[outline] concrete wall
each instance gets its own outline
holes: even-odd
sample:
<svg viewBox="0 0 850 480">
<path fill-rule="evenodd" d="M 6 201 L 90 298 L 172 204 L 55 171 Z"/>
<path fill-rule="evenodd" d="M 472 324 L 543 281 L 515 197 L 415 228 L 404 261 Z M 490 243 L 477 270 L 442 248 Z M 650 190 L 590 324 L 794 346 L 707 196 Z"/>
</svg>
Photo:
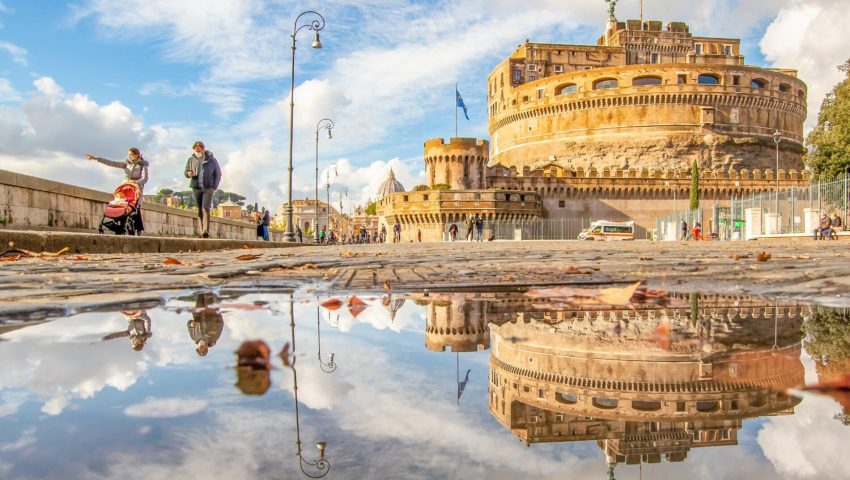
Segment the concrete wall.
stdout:
<svg viewBox="0 0 850 480">
<path fill-rule="evenodd" d="M 101 220 L 105 204 L 112 199 L 112 194 L 6 171 L 0 169 L 0 218 L 6 227 L 21 229 L 49 229 L 96 232 Z M 192 237 L 197 235 L 197 214 L 195 210 L 184 210 L 148 202 L 143 202 L 142 213 L 145 226 L 145 236 L 169 236 Z M 250 223 L 213 217 L 210 227 L 210 233 L 213 238 L 256 240 L 256 227 Z M 283 232 L 272 230 L 270 240 L 283 241 Z"/>
</svg>

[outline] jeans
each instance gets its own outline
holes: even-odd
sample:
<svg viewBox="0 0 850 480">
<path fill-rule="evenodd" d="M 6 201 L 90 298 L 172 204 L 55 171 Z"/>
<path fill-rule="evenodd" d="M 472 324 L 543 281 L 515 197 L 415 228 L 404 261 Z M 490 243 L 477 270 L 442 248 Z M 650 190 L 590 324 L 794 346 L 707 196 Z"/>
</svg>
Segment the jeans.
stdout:
<svg viewBox="0 0 850 480">
<path fill-rule="evenodd" d="M 269 225 L 262 225 L 262 231 L 263 235 L 262 236 L 264 240 L 265 241 L 269 241 Z"/>
<path fill-rule="evenodd" d="M 192 189 L 198 210 L 198 215 L 200 222 L 200 231 L 202 235 L 209 235 L 210 211 L 212 207 L 214 189 Z"/>
</svg>

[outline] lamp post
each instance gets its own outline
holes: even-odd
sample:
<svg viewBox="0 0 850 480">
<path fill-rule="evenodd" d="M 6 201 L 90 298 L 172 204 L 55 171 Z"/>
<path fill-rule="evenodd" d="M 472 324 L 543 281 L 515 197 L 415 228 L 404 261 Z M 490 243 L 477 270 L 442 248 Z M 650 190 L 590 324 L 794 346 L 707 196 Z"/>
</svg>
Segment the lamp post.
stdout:
<svg viewBox="0 0 850 480">
<path fill-rule="evenodd" d="M 284 241 L 289 242 L 295 242 L 295 236 L 293 222 L 292 187 L 293 164 L 294 92 L 295 66 L 296 37 L 299 31 L 305 28 L 315 31 L 315 36 L 312 44 L 312 48 L 319 49 L 323 47 L 320 41 L 319 31 L 323 29 L 325 25 L 325 21 L 322 15 L 314 11 L 305 11 L 296 17 L 292 36 L 291 83 L 290 101 L 289 144 L 288 185 L 288 202 L 286 211 L 287 217 L 286 229 L 284 233 Z M 316 17 L 314 19 L 299 26 L 299 22 L 304 15 Z"/>
<path fill-rule="evenodd" d="M 326 373 L 331 373 L 335 371 L 337 367 L 334 361 L 334 353 L 331 352 L 329 362 L 324 362 L 322 358 L 321 350 L 320 323 L 320 311 L 317 305 L 317 334 L 318 352 L 317 354 L 321 370 Z"/>
<path fill-rule="evenodd" d="M 776 148 L 776 169 L 774 173 L 775 177 L 775 210 L 774 214 L 775 222 L 775 227 L 776 233 L 780 233 L 779 221 L 779 177 L 778 173 L 779 169 L 779 146 L 782 139 L 781 133 L 777 130 L 773 134 L 773 138 Z"/>
<path fill-rule="evenodd" d="M 332 140 L 332 130 L 334 127 L 334 122 L 331 120 L 326 118 L 321 120 L 317 124 L 315 133 L 316 147 L 316 157 L 315 180 L 315 197 L 314 220 L 314 243 L 319 243 L 318 220 L 319 198 L 318 190 L 319 162 L 319 157 L 318 153 L 319 145 L 319 133 L 321 129 L 325 129 L 327 132 L 327 138 Z"/>
<path fill-rule="evenodd" d="M 328 231 L 325 235 L 330 235 L 331 228 L 330 227 L 330 172 L 332 168 L 336 176 L 338 176 L 338 170 L 336 165 L 332 164 L 328 169 L 326 173 L 326 181 L 327 199 L 326 222 Z"/>
<path fill-rule="evenodd" d="M 311 478 L 320 478 L 326 476 L 330 469 L 330 464 L 325 458 L 325 451 L 328 443 L 322 441 L 317 442 L 316 446 L 319 451 L 319 458 L 309 461 L 303 458 L 300 433 L 300 421 L 298 401 L 298 395 L 297 372 L 295 366 L 295 334 L 294 311 L 294 304 L 292 296 L 290 296 L 289 304 L 290 310 L 290 321 L 291 339 L 293 347 L 291 361 L 288 366 L 292 370 L 293 376 L 293 394 L 295 406 L 296 430 L 296 455 L 299 461 L 299 467 L 303 474 Z M 316 470 L 317 471 L 308 473 L 307 468 Z"/>
</svg>

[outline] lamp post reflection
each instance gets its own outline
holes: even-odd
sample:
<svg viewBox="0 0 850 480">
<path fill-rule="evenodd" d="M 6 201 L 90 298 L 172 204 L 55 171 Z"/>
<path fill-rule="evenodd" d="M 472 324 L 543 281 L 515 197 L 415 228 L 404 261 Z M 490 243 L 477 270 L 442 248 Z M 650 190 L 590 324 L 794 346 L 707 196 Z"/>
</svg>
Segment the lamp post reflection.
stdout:
<svg viewBox="0 0 850 480">
<path fill-rule="evenodd" d="M 335 371 L 337 367 L 336 363 L 334 361 L 334 353 L 331 352 L 329 362 L 324 362 L 322 358 L 321 350 L 320 315 L 320 310 L 317 305 L 317 332 L 318 352 L 317 356 L 321 370 L 326 373 L 331 373 Z"/>
<path fill-rule="evenodd" d="M 289 306 L 292 353 L 290 362 L 282 355 L 284 365 L 292 370 L 293 382 L 293 393 L 295 409 L 296 425 L 296 455 L 299 461 L 299 467 L 303 474 L 311 478 L 320 478 L 325 476 L 329 472 L 331 465 L 325 458 L 326 442 L 321 441 L 316 444 L 320 457 L 311 461 L 304 459 L 302 450 L 300 432 L 300 422 L 298 396 L 297 372 L 295 366 L 295 333 L 294 310 L 294 301 L 290 294 Z"/>
</svg>

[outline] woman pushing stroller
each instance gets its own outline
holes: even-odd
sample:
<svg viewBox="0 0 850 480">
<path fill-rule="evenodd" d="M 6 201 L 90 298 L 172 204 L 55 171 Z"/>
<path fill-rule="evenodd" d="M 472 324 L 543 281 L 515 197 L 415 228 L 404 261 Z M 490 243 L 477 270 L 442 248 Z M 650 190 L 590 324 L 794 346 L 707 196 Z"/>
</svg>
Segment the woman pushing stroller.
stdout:
<svg viewBox="0 0 850 480">
<path fill-rule="evenodd" d="M 139 188 L 139 200 L 143 194 L 143 190 L 148 178 L 148 171 L 149 163 L 142 156 L 138 148 L 129 148 L 127 158 L 122 161 L 115 161 L 90 154 L 86 156 L 88 160 L 93 160 L 105 165 L 116 168 L 120 168 L 124 170 L 124 182 L 134 182 Z M 133 220 L 136 232 L 140 232 L 144 230 L 141 212 L 141 201 L 139 201 L 137 207 L 133 215 Z"/>
</svg>

